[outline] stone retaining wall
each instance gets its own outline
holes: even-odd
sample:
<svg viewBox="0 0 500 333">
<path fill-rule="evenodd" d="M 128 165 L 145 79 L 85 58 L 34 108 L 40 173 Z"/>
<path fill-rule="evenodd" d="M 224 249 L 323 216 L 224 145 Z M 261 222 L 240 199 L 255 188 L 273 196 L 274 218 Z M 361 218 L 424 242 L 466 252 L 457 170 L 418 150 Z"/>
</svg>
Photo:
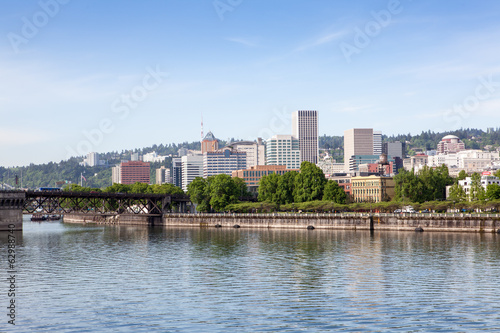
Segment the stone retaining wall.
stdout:
<svg viewBox="0 0 500 333">
<path fill-rule="evenodd" d="M 491 232 L 496 232 L 500 227 L 500 215 L 488 215 L 482 216 L 463 214 L 450 215 L 438 214 L 305 214 L 178 214 L 172 213 L 160 217 L 141 215 L 117 215 L 107 216 L 84 214 L 72 214 L 64 216 L 64 222 L 71 223 L 95 223 L 133 225 L 188 227 L 233 227 L 238 226 L 242 228 L 275 228 L 302 229 L 311 226 L 318 229 L 371 230 L 378 230 L 413 231 L 417 228 L 421 228 L 425 231 Z"/>
</svg>

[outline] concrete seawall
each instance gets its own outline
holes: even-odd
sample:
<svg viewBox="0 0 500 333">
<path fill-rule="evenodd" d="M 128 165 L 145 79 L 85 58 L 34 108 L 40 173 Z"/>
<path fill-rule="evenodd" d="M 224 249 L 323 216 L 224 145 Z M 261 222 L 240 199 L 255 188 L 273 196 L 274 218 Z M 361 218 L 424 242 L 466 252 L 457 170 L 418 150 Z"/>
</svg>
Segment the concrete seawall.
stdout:
<svg viewBox="0 0 500 333">
<path fill-rule="evenodd" d="M 89 214 L 85 214 L 65 214 L 62 220 L 66 223 L 90 223 L 105 224 L 128 225 L 146 225 L 144 226 L 163 225 L 161 216 L 154 216 L 143 214 L 135 214 L 113 215 Z"/>
<path fill-rule="evenodd" d="M 311 226 L 318 229 L 357 230 L 390 230 L 413 231 L 419 227 L 426 231 L 489 232 L 496 232 L 500 227 L 500 215 L 496 214 L 484 215 L 458 214 L 359 214 L 345 213 L 343 214 L 166 214 L 162 217 L 138 215 L 95 216 L 87 214 L 73 214 L 64 216 L 64 222 L 73 223 L 94 223 L 111 224 L 188 227 L 233 227 L 237 225 L 242 228 L 275 228 L 302 229 Z"/>
</svg>

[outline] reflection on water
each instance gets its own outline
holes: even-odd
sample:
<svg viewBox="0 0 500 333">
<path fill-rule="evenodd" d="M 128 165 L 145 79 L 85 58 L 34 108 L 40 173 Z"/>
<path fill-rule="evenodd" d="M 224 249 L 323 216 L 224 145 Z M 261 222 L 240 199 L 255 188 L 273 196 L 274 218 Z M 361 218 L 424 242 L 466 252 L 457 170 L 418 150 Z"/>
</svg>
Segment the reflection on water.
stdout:
<svg viewBox="0 0 500 333">
<path fill-rule="evenodd" d="M 271 331 L 439 331 L 456 332 L 500 329 L 500 301 L 496 294 L 500 286 L 500 236 L 493 234 L 386 232 L 308 230 L 147 228 L 130 226 L 73 225 L 56 222 L 38 223 L 24 221 L 24 231 L 17 244 L 19 280 L 17 330 L 42 332 L 63 331 L 149 331 L 226 332 Z M 0 248 L 5 257 L 7 240 L 0 236 Z M 0 321 L 0 330 L 7 328 L 7 320 Z M 6 264 L 4 259 L 0 267 L 5 273 Z"/>
</svg>

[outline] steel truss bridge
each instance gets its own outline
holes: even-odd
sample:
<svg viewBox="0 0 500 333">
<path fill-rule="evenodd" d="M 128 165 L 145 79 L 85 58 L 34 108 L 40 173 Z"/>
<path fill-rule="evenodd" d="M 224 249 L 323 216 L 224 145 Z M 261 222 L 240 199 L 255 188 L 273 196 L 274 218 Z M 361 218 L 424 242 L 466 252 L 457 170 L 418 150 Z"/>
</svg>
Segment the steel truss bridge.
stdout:
<svg viewBox="0 0 500 333">
<path fill-rule="evenodd" d="M 186 195 L 120 193 L 84 192 L 50 191 L 26 191 L 23 212 L 29 214 L 37 213 L 48 214 L 58 214 L 81 213 L 111 215 L 118 214 L 143 214 L 160 216 L 166 213 L 177 212 L 184 213 L 189 211 L 190 198 Z"/>
</svg>

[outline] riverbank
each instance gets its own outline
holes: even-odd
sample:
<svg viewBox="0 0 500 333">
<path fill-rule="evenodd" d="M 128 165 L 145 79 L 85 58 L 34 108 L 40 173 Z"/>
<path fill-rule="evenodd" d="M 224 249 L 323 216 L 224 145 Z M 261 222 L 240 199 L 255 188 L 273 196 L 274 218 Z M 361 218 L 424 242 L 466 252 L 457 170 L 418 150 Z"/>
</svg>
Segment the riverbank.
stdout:
<svg viewBox="0 0 500 333">
<path fill-rule="evenodd" d="M 142 215 L 112 215 L 106 216 L 86 214 L 68 214 L 64 216 L 64 223 L 86 223 L 132 225 L 161 226 L 186 227 L 265 228 L 300 229 L 308 228 L 321 229 L 370 230 L 415 231 L 418 227 L 424 231 L 457 232 L 496 232 L 500 227 L 500 214 L 492 214 L 479 215 L 471 214 L 383 214 L 379 213 L 373 214 L 362 213 L 310 214 L 279 214 L 166 214 L 162 217 Z"/>
</svg>

